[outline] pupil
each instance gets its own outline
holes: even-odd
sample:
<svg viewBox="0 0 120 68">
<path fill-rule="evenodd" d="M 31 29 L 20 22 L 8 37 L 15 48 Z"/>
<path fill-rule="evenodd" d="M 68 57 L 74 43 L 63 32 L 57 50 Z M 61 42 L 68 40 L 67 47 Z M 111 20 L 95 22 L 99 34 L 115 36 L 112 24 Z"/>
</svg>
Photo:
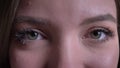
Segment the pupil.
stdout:
<svg viewBox="0 0 120 68">
<path fill-rule="evenodd" d="M 30 40 L 34 40 L 37 39 L 38 33 L 33 31 L 29 31 L 31 32 L 28 32 L 28 37 Z"/>
<path fill-rule="evenodd" d="M 95 31 L 92 33 L 92 37 L 95 38 L 100 38 L 101 34 L 101 32 L 99 31 Z"/>
<path fill-rule="evenodd" d="M 34 37 L 38 34 L 37 33 L 32 31 L 31 33 L 30 31 L 30 35 L 33 37 Z"/>
</svg>

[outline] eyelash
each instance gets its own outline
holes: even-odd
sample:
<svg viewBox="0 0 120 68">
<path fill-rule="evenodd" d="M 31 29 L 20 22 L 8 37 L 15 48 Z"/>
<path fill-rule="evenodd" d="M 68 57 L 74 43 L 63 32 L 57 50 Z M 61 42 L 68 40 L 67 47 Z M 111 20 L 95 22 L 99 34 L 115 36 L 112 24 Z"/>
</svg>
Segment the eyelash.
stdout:
<svg viewBox="0 0 120 68">
<path fill-rule="evenodd" d="M 96 27 L 93 27 L 89 29 L 88 28 L 87 34 L 86 32 L 83 39 L 87 39 L 92 41 L 91 42 L 93 41 L 98 43 L 101 42 L 99 43 L 106 42 L 108 40 L 110 39 L 108 38 L 112 38 L 114 36 L 114 32 L 108 28 L 99 26 L 94 26 Z M 97 37 L 97 34 L 101 35 L 100 38 L 96 38 L 95 37 L 95 36 L 92 35 L 96 35 L 96 37 Z M 102 37 L 101 38 L 101 36 L 102 36 Z M 93 37 L 94 37 L 94 38 L 93 38 Z"/>
<path fill-rule="evenodd" d="M 27 41 L 40 40 L 45 40 L 46 39 L 46 35 L 39 31 L 40 30 L 34 29 L 24 29 L 22 30 L 21 30 L 15 33 L 15 36 L 16 40 L 17 40 L 23 44 L 27 43 L 25 42 Z M 33 37 L 32 38 L 32 36 L 33 36 Z M 34 38 L 34 36 L 35 36 L 35 37 Z"/>
<path fill-rule="evenodd" d="M 91 41 L 89 42 L 94 42 L 98 43 L 101 42 L 99 43 L 104 42 L 105 42 L 114 36 L 113 31 L 112 31 L 108 28 L 98 26 L 94 26 L 96 27 L 93 27 L 87 30 L 87 31 L 83 37 L 83 39 L 87 40 L 86 39 Z M 17 31 L 15 34 L 15 36 L 16 40 L 23 44 L 24 44 L 28 41 L 40 40 L 44 40 L 47 39 L 47 36 L 42 32 L 36 29 L 22 29 L 24 30 Z M 97 30 L 101 36 L 102 33 L 103 38 L 99 39 L 101 38 L 97 38 L 97 32 L 96 34 Z M 31 37 L 30 39 L 30 35 L 34 35 L 33 36 L 37 35 L 37 37 L 32 37 L 34 38 Z M 95 36 L 94 35 L 96 35 L 96 39 Z"/>
</svg>

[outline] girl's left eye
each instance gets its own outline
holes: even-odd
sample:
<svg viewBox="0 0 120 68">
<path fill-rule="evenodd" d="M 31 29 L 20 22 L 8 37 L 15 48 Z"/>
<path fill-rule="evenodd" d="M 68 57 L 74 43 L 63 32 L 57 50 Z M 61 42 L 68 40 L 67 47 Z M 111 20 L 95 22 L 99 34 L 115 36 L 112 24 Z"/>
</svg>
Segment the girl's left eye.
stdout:
<svg viewBox="0 0 120 68">
<path fill-rule="evenodd" d="M 88 32 L 85 37 L 92 40 L 103 41 L 107 41 L 105 40 L 109 39 L 109 37 L 112 37 L 112 33 L 109 29 L 103 28 L 94 28 Z"/>
<path fill-rule="evenodd" d="M 106 38 L 106 32 L 104 32 L 100 30 L 95 30 L 91 32 L 90 35 L 92 39 L 95 39 L 102 40 Z"/>
</svg>

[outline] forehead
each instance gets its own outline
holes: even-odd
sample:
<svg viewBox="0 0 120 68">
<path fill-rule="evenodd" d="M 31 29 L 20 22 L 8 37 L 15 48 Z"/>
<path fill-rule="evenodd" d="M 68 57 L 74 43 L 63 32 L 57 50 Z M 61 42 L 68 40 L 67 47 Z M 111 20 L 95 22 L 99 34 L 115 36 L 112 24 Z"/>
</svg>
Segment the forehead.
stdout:
<svg viewBox="0 0 120 68">
<path fill-rule="evenodd" d="M 112 13 L 116 12 L 115 5 L 115 1 L 113 0 L 21 0 L 20 5 L 20 7 L 19 8 L 25 11 L 25 10 L 29 10 L 33 9 L 31 10 L 36 10 L 36 7 L 38 11 L 39 9 L 41 12 L 45 10 L 45 11 L 48 10 L 52 12 L 52 11 L 56 12 L 60 11 L 58 12 L 69 12 L 69 13 L 74 11 L 76 12 L 77 10 L 80 14 L 80 11 L 83 12 L 91 11 L 92 12 L 95 14 L 95 13 L 97 14 L 99 12 L 103 13 L 102 12 L 106 13 L 105 12 L 107 13 L 111 11 L 111 13 Z"/>
<path fill-rule="evenodd" d="M 29 4 L 30 5 L 30 4 L 36 4 L 36 5 L 39 4 L 39 5 L 51 5 L 52 6 L 52 5 L 63 5 L 66 4 L 66 5 L 72 5 L 75 4 L 78 5 L 78 6 L 81 5 L 82 6 L 83 5 L 84 6 L 84 5 L 87 5 L 88 6 L 88 5 L 101 5 L 101 6 L 105 6 L 105 5 L 113 5 L 115 1 L 114 0 L 20 0 L 22 5 L 27 6 Z M 80 4 L 78 5 L 78 4 Z"/>
<path fill-rule="evenodd" d="M 82 20 L 87 17 L 90 18 L 88 17 L 93 17 L 98 15 L 109 14 L 114 15 L 112 16 L 116 18 L 116 12 L 115 1 L 113 0 L 21 0 L 20 5 L 18 10 L 18 14 L 16 15 L 20 16 L 18 15 L 23 15 L 23 16 L 25 15 L 34 17 L 38 17 L 51 18 L 52 21 L 52 19 L 62 21 L 64 20 L 65 21 L 64 19 L 69 20 L 77 20 L 77 18 Z"/>
</svg>

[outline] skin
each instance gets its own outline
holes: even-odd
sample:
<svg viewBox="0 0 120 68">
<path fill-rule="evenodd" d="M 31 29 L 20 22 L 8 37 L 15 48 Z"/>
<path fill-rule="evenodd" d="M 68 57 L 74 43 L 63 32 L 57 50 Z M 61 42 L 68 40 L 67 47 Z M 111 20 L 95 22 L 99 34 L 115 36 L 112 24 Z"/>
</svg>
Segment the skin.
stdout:
<svg viewBox="0 0 120 68">
<path fill-rule="evenodd" d="M 10 54 L 10 62 L 11 68 L 117 68 L 118 59 L 119 53 L 119 49 L 117 29 L 116 16 L 116 9 L 114 0 L 21 0 L 21 1 L 16 14 L 16 18 L 17 22 L 15 22 L 14 29 L 13 31 L 14 35 L 19 31 L 25 29 L 32 29 L 36 31 L 40 34 L 38 38 L 33 40 L 26 38 L 24 40 L 20 41 L 16 40 L 16 37 L 13 37 L 11 41 L 10 51 L 9 56 Z M 95 39 L 94 36 L 91 36 L 91 32 L 96 29 L 100 29 L 102 28 L 108 29 L 111 31 L 111 35 L 107 36 L 107 34 L 105 35 L 105 39 L 101 41 L 99 39 Z M 104 18 L 100 21 L 99 18 Z M 46 37 L 41 36 L 42 34 Z"/>
</svg>

